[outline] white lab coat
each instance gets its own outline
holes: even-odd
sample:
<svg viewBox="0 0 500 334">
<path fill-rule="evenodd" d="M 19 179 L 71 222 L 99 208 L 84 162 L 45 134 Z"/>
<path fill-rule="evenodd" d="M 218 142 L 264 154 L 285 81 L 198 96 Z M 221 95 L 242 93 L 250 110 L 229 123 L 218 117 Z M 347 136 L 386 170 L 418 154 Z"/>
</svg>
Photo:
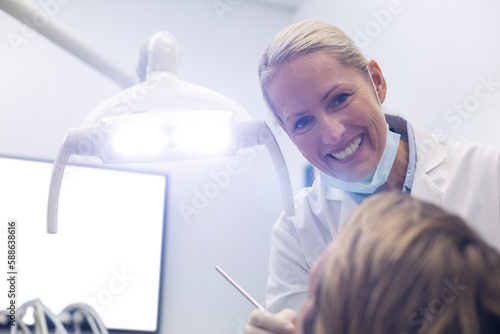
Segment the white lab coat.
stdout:
<svg viewBox="0 0 500 334">
<path fill-rule="evenodd" d="M 500 250 L 500 151 L 498 147 L 476 144 L 444 136 L 433 136 L 420 128 L 412 124 L 416 145 L 417 159 L 411 195 L 429 201 L 461 216 L 472 226 L 492 245 Z M 309 272 L 318 257 L 337 234 L 349 213 L 359 205 L 349 195 L 339 190 L 321 185 L 318 176 L 312 186 L 301 190 L 295 198 L 296 216 L 289 218 L 282 215 L 273 228 L 272 247 L 270 257 L 270 275 L 268 281 L 266 304 L 269 311 L 276 312 L 284 308 L 291 308 L 297 310 L 307 294 Z"/>
</svg>

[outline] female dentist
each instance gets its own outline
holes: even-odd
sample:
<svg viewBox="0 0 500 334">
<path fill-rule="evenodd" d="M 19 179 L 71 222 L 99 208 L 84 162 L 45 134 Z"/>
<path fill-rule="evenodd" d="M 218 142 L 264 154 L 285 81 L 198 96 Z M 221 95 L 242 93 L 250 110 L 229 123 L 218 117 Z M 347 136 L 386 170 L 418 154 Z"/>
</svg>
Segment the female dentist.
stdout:
<svg viewBox="0 0 500 334">
<path fill-rule="evenodd" d="M 276 35 L 265 52 L 259 65 L 259 77 L 264 98 L 280 125 L 304 156 L 319 172 L 312 186 L 301 190 L 295 197 L 296 216 L 289 218 L 282 215 L 273 228 L 273 234 L 266 302 L 267 311 L 256 310 L 251 314 L 245 333 L 292 333 L 297 310 L 307 296 L 309 272 L 319 256 L 342 228 L 345 218 L 368 196 L 383 191 L 400 191 L 431 202 L 461 216 L 491 244 L 500 250 L 500 148 L 475 144 L 443 136 L 434 136 L 399 116 L 384 114 L 381 106 L 386 96 L 387 84 L 377 63 L 364 57 L 355 44 L 343 31 L 326 23 L 315 21 L 306 21 L 289 26 Z"/>
</svg>

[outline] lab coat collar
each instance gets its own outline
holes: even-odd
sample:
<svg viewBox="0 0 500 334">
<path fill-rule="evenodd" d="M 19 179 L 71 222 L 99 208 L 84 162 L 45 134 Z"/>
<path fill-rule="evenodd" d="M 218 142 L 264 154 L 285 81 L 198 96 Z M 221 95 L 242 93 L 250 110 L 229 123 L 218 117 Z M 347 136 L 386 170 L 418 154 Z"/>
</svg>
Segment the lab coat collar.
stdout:
<svg viewBox="0 0 500 334">
<path fill-rule="evenodd" d="M 324 187 L 325 191 L 325 196 L 327 200 L 334 201 L 339 201 L 341 207 L 340 214 L 338 222 L 338 228 L 336 225 L 335 231 L 340 231 L 343 227 L 345 222 L 348 217 L 354 210 L 359 204 L 351 197 L 349 193 L 332 187 L 326 186 L 322 186 L 319 180 L 319 176 L 315 179 L 316 186 L 320 187 Z"/>
<path fill-rule="evenodd" d="M 443 195 L 443 192 L 440 186 L 445 184 L 448 177 L 446 169 L 435 169 L 447 160 L 447 154 L 444 148 L 436 140 L 432 135 L 419 127 L 412 124 L 417 148 L 417 160 L 414 180 L 411 193 L 414 196 L 434 203 L 440 206 Z"/>
<path fill-rule="evenodd" d="M 443 163 L 446 159 L 446 152 L 444 149 L 436 140 L 432 135 L 419 127 L 413 124 L 412 125 L 417 145 L 417 165 L 421 168 L 424 173 L 428 173 Z"/>
</svg>

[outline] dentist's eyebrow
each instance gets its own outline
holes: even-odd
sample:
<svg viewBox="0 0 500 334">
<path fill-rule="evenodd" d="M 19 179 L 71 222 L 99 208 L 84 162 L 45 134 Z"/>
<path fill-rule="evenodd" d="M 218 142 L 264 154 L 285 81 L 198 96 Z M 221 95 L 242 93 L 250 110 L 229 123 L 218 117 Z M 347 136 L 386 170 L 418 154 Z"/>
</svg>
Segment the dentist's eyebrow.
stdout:
<svg viewBox="0 0 500 334">
<path fill-rule="evenodd" d="M 306 111 L 302 111 L 291 115 L 289 115 L 286 117 L 285 118 L 285 122 L 286 122 L 291 118 L 296 118 L 301 116 L 307 113 Z"/>
</svg>

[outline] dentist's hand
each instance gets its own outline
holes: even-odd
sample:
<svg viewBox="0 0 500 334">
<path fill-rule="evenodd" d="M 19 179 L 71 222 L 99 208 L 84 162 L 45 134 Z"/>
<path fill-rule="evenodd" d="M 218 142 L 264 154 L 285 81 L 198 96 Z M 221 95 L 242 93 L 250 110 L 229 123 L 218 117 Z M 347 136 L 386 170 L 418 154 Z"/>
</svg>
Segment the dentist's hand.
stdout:
<svg viewBox="0 0 500 334">
<path fill-rule="evenodd" d="M 294 323 L 297 316 L 294 310 L 289 309 L 285 309 L 276 314 L 265 311 L 256 308 L 250 315 L 248 323 L 242 334 L 293 334 L 295 327 Z"/>
</svg>

